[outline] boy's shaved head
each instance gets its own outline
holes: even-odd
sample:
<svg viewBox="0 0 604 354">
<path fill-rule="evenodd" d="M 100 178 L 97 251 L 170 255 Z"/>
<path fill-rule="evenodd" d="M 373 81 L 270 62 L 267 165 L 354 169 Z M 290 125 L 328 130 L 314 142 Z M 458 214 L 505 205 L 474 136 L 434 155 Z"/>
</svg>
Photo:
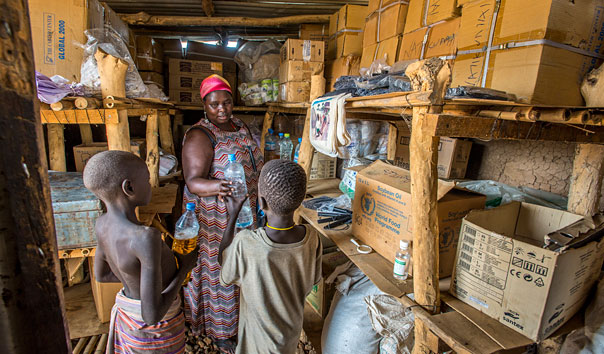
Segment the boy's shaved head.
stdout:
<svg viewBox="0 0 604 354">
<path fill-rule="evenodd" d="M 127 179 L 132 180 L 135 173 L 138 169 L 147 169 L 145 162 L 137 156 L 130 152 L 113 150 L 111 151 L 106 151 L 96 154 L 89 159 L 84 169 L 83 176 L 84 185 L 98 197 L 105 202 L 112 202 L 122 191 L 122 182 Z"/>
<path fill-rule="evenodd" d="M 261 172 L 259 180 L 259 191 L 266 201 L 270 209 L 277 215 L 287 215 L 294 212 L 302 202 L 306 194 L 306 174 L 303 168 L 295 162 L 291 161 L 277 159 L 279 160 L 272 160 L 265 164 Z"/>
</svg>

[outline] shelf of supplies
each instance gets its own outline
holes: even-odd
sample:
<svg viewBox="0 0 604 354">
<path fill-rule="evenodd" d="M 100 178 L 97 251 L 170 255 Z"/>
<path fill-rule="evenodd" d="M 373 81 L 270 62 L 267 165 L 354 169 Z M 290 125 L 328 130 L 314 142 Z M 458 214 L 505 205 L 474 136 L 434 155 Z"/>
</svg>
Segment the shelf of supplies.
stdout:
<svg viewBox="0 0 604 354">
<path fill-rule="evenodd" d="M 266 106 L 234 106 L 232 111 L 239 112 L 266 112 L 269 108 Z M 204 109 L 203 105 L 178 105 L 178 104 L 174 107 L 177 109 L 185 111 L 186 110 L 201 111 L 205 110 Z"/>
</svg>

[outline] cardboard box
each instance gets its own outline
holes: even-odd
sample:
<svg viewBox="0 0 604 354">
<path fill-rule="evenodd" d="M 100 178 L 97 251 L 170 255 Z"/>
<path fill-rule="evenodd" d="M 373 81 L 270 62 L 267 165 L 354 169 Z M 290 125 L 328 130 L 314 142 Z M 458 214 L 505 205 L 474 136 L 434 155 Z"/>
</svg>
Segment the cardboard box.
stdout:
<svg viewBox="0 0 604 354">
<path fill-rule="evenodd" d="M 199 61 L 170 58 L 169 61 L 169 72 L 170 76 L 175 75 L 180 75 L 184 74 L 189 75 L 193 75 L 206 77 L 215 74 L 222 75 L 223 71 L 223 66 L 221 62 L 215 62 Z"/>
<path fill-rule="evenodd" d="M 323 41 L 327 41 L 329 37 L 329 25 L 323 24 L 301 24 L 299 31 L 299 39 L 306 40 Z"/>
<path fill-rule="evenodd" d="M 293 81 L 310 81 L 312 75 L 322 75 L 324 68 L 324 63 L 320 62 L 291 61 L 290 61 L 285 61 L 280 64 L 279 77 L 279 82 L 282 83 Z"/>
<path fill-rule="evenodd" d="M 329 35 L 332 36 L 338 32 L 345 30 L 363 30 L 362 25 L 367 15 L 367 6 L 355 5 L 350 5 L 348 4 L 343 6 L 330 18 Z"/>
<path fill-rule="evenodd" d="M 341 57 L 337 59 L 326 63 L 325 68 L 325 75 L 327 83 L 327 87 L 333 89 L 333 85 L 335 82 L 335 80 L 341 76 L 352 75 L 359 75 L 360 64 L 361 56 L 351 56 Z"/>
<path fill-rule="evenodd" d="M 70 1 L 67 7 L 64 1 L 58 0 L 28 0 L 34 58 L 36 70 L 49 77 L 60 75 L 70 80 L 80 82 L 80 69 L 83 57 L 83 49 L 73 43 L 86 43 L 84 32 L 88 27 L 89 11 L 87 1 L 83 0 Z M 98 16 L 91 15 L 102 27 L 102 13 L 99 20 Z M 102 8 L 96 11 L 102 11 Z"/>
<path fill-rule="evenodd" d="M 137 55 L 136 60 L 136 66 L 139 71 L 151 71 L 159 73 L 163 73 L 163 61 L 160 59 L 152 57 L 141 55 Z"/>
<path fill-rule="evenodd" d="M 389 38 L 402 34 L 404 28 L 407 15 L 408 5 L 401 3 L 395 3 L 387 5 L 383 5 L 382 8 L 368 17 L 365 23 L 364 31 L 363 48 L 379 42 L 381 42 Z"/>
<path fill-rule="evenodd" d="M 487 69 L 485 66 L 485 53 L 480 53 L 457 56 L 453 69 L 451 86 L 455 87 L 463 85 L 476 86 L 482 86 L 483 72 L 487 71 L 485 87 L 504 91 L 516 95 L 519 102 L 538 104 L 562 106 L 581 106 L 585 104 L 580 91 L 580 86 L 584 77 L 594 65 L 599 65 L 600 60 L 562 49 L 546 45 L 531 46 L 492 51 Z"/>
<path fill-rule="evenodd" d="M 106 142 L 93 142 L 95 143 L 77 145 L 73 147 L 76 172 L 82 172 L 86 164 L 91 157 L 100 152 L 106 151 L 108 150 L 108 146 Z M 146 140 L 142 138 L 131 138 L 131 152 L 140 157 L 144 160 L 146 159 Z"/>
<path fill-rule="evenodd" d="M 584 221 L 583 217 L 563 211 L 525 203 L 514 202 L 491 210 L 472 212 L 463 219 L 450 293 L 480 311 L 535 341 L 543 340 L 566 322 L 581 308 L 600 273 L 604 256 L 604 241 L 592 230 L 579 236 L 576 226 L 566 227 L 574 223 Z M 544 235 L 556 235 L 559 231 L 578 237 L 579 242 L 572 241 L 568 249 L 554 251 L 544 247 Z M 594 227 L 583 222 L 584 231 Z"/>
<path fill-rule="evenodd" d="M 357 173 L 353 206 L 353 212 L 352 233 L 364 243 L 370 246 L 378 253 L 390 261 L 394 261 L 396 252 L 399 248 L 400 240 L 413 241 L 412 203 L 410 190 L 411 186 L 410 173 L 406 170 L 378 160 Z M 455 188 L 454 183 L 439 180 L 437 198 L 439 238 L 439 277 L 446 277 L 451 274 L 453 266 L 462 218 L 472 209 L 481 209 L 485 207 L 486 196 L 464 190 Z"/>
<path fill-rule="evenodd" d="M 310 98 L 310 81 L 296 81 L 298 82 L 291 81 L 293 82 L 280 83 L 280 95 L 279 97 L 282 102 L 308 102 Z"/>
<path fill-rule="evenodd" d="M 210 75 L 202 75 L 180 74 L 171 75 L 169 77 L 169 86 L 170 90 L 195 90 L 199 91 L 202 81 Z"/>
<path fill-rule="evenodd" d="M 362 30 L 349 30 L 351 31 L 339 32 L 337 33 L 334 38 L 330 39 L 327 48 L 327 59 L 332 60 L 349 55 L 361 55 L 363 47 L 363 34 Z"/>
<path fill-rule="evenodd" d="M 361 59 L 360 68 L 368 68 L 372 63 L 375 59 L 386 58 L 387 65 L 393 65 L 397 61 L 397 57 L 400 39 L 400 36 L 396 36 L 379 43 L 374 44 L 368 47 L 363 48 L 363 53 Z"/>
<path fill-rule="evenodd" d="M 326 284 L 324 280 L 328 276 L 334 271 L 336 267 L 349 261 L 348 257 L 341 251 L 335 251 L 337 252 L 324 253 L 322 256 L 322 273 L 323 277 L 318 284 L 314 286 L 309 294 L 306 298 L 306 302 L 310 305 L 313 310 L 323 318 L 327 316 L 332 300 L 336 290 L 335 288 L 335 284 Z"/>
<path fill-rule="evenodd" d="M 457 0 L 410 0 L 404 30 L 405 34 L 438 22 L 460 16 L 460 11 L 456 4 Z"/>
<path fill-rule="evenodd" d="M 151 71 L 139 71 L 139 73 L 144 83 L 148 85 L 149 84 L 155 84 L 162 88 L 164 87 L 164 78 L 162 74 Z"/>
<path fill-rule="evenodd" d="M 162 43 L 148 36 L 136 36 L 136 40 L 137 56 L 147 57 L 151 57 L 163 61 L 164 53 Z"/>
<path fill-rule="evenodd" d="M 385 8 L 386 6 L 396 2 L 406 2 L 408 1 L 404 1 L 398 0 L 400 1 L 394 0 L 369 0 L 368 4 L 367 13 L 367 17 L 369 17 L 374 14 L 373 13 L 381 8 Z"/>
<path fill-rule="evenodd" d="M 336 178 L 337 157 L 331 157 L 320 153 L 315 150 L 313 157 L 310 173 L 310 180 L 329 179 Z"/>
<path fill-rule="evenodd" d="M 438 147 L 438 161 L 437 163 L 438 177 L 448 179 L 464 179 L 469 158 L 472 142 L 448 137 L 441 137 Z M 408 170 L 409 169 L 410 157 L 409 143 L 410 139 L 408 136 L 398 136 L 398 141 L 395 158 L 395 164 Z"/>
<path fill-rule="evenodd" d="M 177 103 L 192 105 L 203 105 L 203 102 L 200 93 L 199 89 L 195 90 L 175 90 L 169 89 L 169 95 L 170 101 Z"/>
<path fill-rule="evenodd" d="M 434 57 L 454 57 L 457 51 L 457 34 L 460 23 L 460 18 L 456 18 L 430 27 L 425 27 L 409 33 L 405 34 L 402 38 L 398 55 L 397 61 L 417 59 L 426 59 Z"/>
<path fill-rule="evenodd" d="M 90 282 L 93 294 L 97 315 L 101 323 L 105 323 L 110 321 L 112 308 L 115 303 L 115 298 L 117 294 L 124 286 L 120 283 L 99 283 L 94 275 L 94 257 L 88 257 L 89 263 L 89 271 L 91 278 Z"/>
<path fill-rule="evenodd" d="M 320 62 L 324 62 L 324 42 L 320 41 L 302 40 L 289 38 L 281 48 L 281 62 L 292 60 L 298 60 Z"/>
</svg>

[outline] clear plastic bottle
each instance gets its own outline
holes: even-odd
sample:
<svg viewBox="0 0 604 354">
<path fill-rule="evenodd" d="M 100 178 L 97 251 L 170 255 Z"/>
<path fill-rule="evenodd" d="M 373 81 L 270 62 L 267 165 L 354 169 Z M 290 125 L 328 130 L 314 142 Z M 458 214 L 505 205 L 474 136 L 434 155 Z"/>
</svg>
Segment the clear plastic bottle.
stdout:
<svg viewBox="0 0 604 354">
<path fill-rule="evenodd" d="M 394 278 L 400 280 L 406 280 L 409 274 L 408 273 L 410 261 L 410 255 L 408 249 L 410 244 L 406 241 L 402 240 L 400 242 L 400 249 L 396 252 L 393 274 Z"/>
<path fill-rule="evenodd" d="M 196 248 L 198 232 L 200 227 L 195 212 L 195 203 L 187 203 L 185 212 L 178 220 L 175 227 L 174 242 L 172 247 L 173 251 L 184 255 L 193 251 Z"/>
<path fill-rule="evenodd" d="M 299 153 L 302 140 L 302 138 L 298 138 L 298 143 L 295 149 L 294 158 L 294 162 L 298 163 Z"/>
<path fill-rule="evenodd" d="M 229 162 L 224 172 L 224 178 L 232 183 L 232 187 L 234 188 L 233 195 L 235 197 L 240 197 L 247 194 L 247 189 L 245 173 L 243 166 L 236 161 L 236 154 L 229 154 Z M 253 216 L 248 198 L 245 202 L 240 211 L 236 224 L 237 228 L 246 228 L 253 224 Z"/>
<path fill-rule="evenodd" d="M 267 162 L 278 157 L 276 155 L 277 146 L 276 141 L 276 137 L 273 135 L 274 133 L 273 129 L 268 129 L 268 133 L 265 136 L 265 145 L 264 149 L 265 157 L 265 161 Z"/>
<path fill-rule="evenodd" d="M 292 160 L 293 144 L 290 138 L 290 134 L 286 133 L 285 132 L 283 140 L 281 141 L 280 152 L 280 158 L 284 160 Z"/>
<path fill-rule="evenodd" d="M 284 133 L 278 133 L 278 137 L 276 141 L 276 157 L 277 159 L 280 158 L 280 151 L 281 143 L 284 138 Z"/>
</svg>

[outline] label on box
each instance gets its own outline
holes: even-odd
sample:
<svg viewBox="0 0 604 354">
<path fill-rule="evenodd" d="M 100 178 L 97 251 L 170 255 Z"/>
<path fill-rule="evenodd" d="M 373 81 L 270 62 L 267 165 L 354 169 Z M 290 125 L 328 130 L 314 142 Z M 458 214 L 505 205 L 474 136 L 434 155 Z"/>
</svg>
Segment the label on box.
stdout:
<svg viewBox="0 0 604 354">
<path fill-rule="evenodd" d="M 303 47 L 303 54 L 302 52 L 303 60 L 306 61 L 310 61 L 311 57 L 311 41 L 309 40 L 304 40 Z"/>
</svg>

